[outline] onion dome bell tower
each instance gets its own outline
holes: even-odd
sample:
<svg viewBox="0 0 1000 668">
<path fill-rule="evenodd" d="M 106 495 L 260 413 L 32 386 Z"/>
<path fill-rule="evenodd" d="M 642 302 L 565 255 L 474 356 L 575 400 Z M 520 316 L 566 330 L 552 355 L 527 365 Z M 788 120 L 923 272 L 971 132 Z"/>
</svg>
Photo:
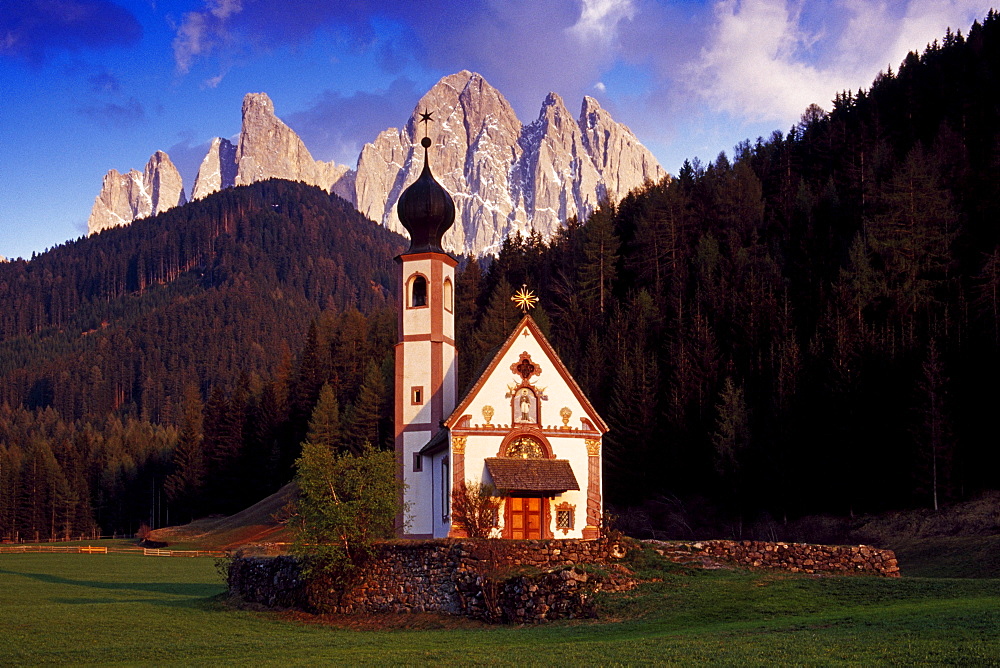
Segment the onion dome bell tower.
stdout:
<svg viewBox="0 0 1000 668">
<path fill-rule="evenodd" d="M 424 165 L 419 178 L 403 192 L 397 203 L 397 213 L 402 224 L 409 234 L 411 243 L 407 253 L 433 252 L 444 253 L 441 247 L 441 240 L 445 232 L 453 225 L 455 217 L 455 206 L 450 194 L 436 181 L 431 172 L 427 150 L 431 145 L 430 137 L 425 137 L 420 141 L 424 151 Z"/>
<path fill-rule="evenodd" d="M 441 247 L 442 236 L 455 222 L 455 205 L 450 195 L 435 179 L 431 172 L 428 150 L 433 142 L 426 136 L 420 141 L 425 153 L 422 173 L 402 194 L 397 204 L 397 213 L 410 238 L 410 248 L 397 257 L 399 294 L 398 341 L 395 350 L 395 446 L 397 467 L 405 484 L 397 529 L 398 536 L 414 538 L 428 538 L 446 531 L 450 525 L 450 500 L 447 493 L 439 493 L 448 479 L 449 464 L 446 450 L 431 453 L 425 448 L 433 439 L 440 440 L 443 420 L 454 410 L 457 399 L 457 356 L 454 338 L 454 271 L 457 261 Z M 411 509 L 433 507 L 434 513 L 411 514 Z M 425 125 L 433 120 L 426 111 L 420 119 Z"/>
</svg>

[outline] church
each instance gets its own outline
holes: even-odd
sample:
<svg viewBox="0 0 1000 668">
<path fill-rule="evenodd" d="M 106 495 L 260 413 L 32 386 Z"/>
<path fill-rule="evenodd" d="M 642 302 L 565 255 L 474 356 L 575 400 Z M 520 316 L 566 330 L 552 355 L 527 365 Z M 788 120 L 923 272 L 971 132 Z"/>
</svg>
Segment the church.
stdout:
<svg viewBox="0 0 1000 668">
<path fill-rule="evenodd" d="M 403 192 L 397 204 L 398 217 L 410 235 L 410 247 L 397 258 L 400 299 L 395 364 L 395 446 L 397 474 L 403 483 L 401 511 L 397 519 L 397 534 L 404 538 L 467 537 L 466 529 L 453 513 L 456 497 L 482 482 L 493 486 L 501 500 L 498 512 L 491 518 L 492 536 L 513 539 L 573 538 L 598 539 L 602 514 L 602 436 L 608 429 L 528 312 L 533 297 L 523 290 L 518 296 L 526 313 L 464 395 L 459 395 L 454 320 L 456 260 L 440 247 L 442 236 L 456 219 L 453 199 L 431 174 L 428 155 L 431 140 L 423 137 L 424 165 L 420 177 Z"/>
</svg>

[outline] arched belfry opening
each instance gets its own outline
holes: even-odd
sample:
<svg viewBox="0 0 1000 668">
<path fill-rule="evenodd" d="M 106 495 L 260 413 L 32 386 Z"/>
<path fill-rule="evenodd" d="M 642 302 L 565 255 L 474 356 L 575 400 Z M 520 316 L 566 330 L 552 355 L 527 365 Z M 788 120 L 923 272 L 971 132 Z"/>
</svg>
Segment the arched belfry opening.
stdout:
<svg viewBox="0 0 1000 668">
<path fill-rule="evenodd" d="M 409 296 L 409 302 L 408 306 L 412 308 L 423 307 L 427 306 L 427 293 L 428 287 L 426 278 L 420 274 L 416 274 L 410 279 Z"/>
</svg>

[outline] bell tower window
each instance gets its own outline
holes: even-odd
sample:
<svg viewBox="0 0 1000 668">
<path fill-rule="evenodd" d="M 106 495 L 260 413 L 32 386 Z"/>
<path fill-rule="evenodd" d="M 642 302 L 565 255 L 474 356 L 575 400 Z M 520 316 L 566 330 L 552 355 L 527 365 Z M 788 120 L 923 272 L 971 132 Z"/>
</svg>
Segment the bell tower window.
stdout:
<svg viewBox="0 0 1000 668">
<path fill-rule="evenodd" d="M 409 306 L 412 308 L 427 306 L 427 279 L 423 276 L 418 274 L 413 277 L 410 284 L 410 301 Z"/>
<path fill-rule="evenodd" d="M 453 286 L 450 279 L 445 279 L 443 286 L 443 305 L 446 311 L 451 312 L 453 311 Z"/>
</svg>

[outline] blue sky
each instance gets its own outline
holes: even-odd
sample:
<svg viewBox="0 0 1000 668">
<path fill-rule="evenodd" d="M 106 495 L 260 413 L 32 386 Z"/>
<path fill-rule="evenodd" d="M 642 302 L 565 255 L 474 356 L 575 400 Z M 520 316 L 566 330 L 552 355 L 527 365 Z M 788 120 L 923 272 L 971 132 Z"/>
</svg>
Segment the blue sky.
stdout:
<svg viewBox="0 0 1000 668">
<path fill-rule="evenodd" d="M 944 35 L 947 27 L 964 32 L 987 13 L 991 3 L 971 0 L 415 0 L 407 3 L 355 0 L 0 0 L 0 257 L 25 257 L 86 233 L 86 221 L 107 169 L 142 169 L 152 152 L 165 149 L 181 171 L 188 194 L 198 165 L 213 136 L 236 138 L 244 93 L 264 91 L 273 98 L 277 114 L 299 133 L 315 158 L 354 165 L 362 145 L 381 130 L 403 124 L 420 96 L 441 77 L 466 68 L 480 73 L 507 97 L 524 123 L 534 119 L 547 92 L 557 91 L 575 113 L 584 95 L 591 95 L 631 129 L 672 174 L 687 157 L 708 161 L 742 140 L 789 129 L 810 102 L 827 108 L 838 90 L 867 88 L 876 74 Z"/>
</svg>

